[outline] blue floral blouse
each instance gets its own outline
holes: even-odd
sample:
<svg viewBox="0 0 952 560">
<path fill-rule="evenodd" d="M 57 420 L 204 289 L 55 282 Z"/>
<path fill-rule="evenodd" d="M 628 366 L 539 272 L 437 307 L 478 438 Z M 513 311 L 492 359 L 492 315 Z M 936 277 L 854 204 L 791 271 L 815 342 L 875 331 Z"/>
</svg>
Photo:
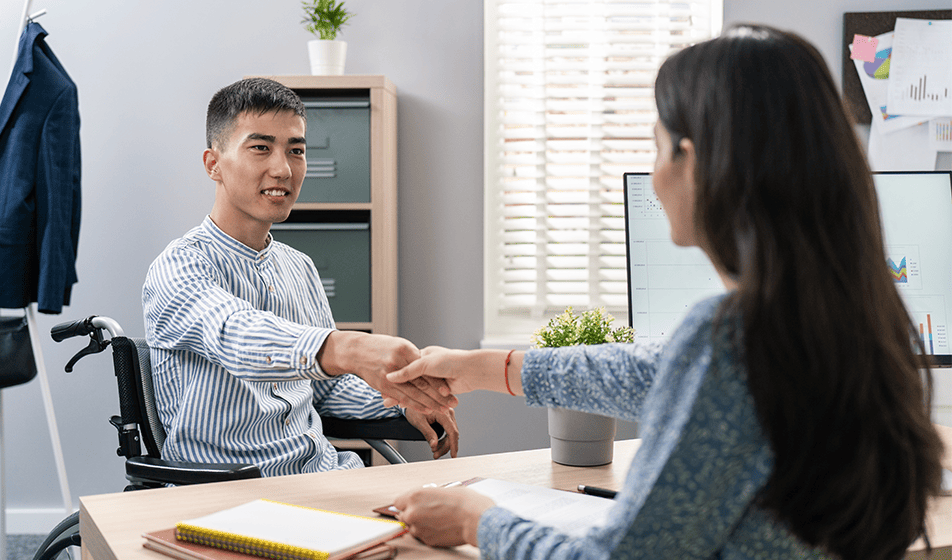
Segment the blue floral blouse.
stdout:
<svg viewBox="0 0 952 560">
<path fill-rule="evenodd" d="M 485 559 L 638 558 L 663 559 L 775 559 L 834 558 L 804 544 L 768 513 L 754 505 L 755 497 L 765 484 L 773 467 L 773 453 L 758 421 L 743 365 L 729 339 L 738 326 L 736 320 L 723 319 L 719 330 L 713 329 L 723 294 L 697 304 L 665 345 L 616 344 L 527 351 L 521 373 L 528 404 L 539 406 L 559 406 L 640 422 L 641 447 L 636 453 L 607 525 L 591 529 L 585 536 L 577 539 L 521 518 L 500 507 L 489 508 L 479 520 L 478 544 Z"/>
</svg>

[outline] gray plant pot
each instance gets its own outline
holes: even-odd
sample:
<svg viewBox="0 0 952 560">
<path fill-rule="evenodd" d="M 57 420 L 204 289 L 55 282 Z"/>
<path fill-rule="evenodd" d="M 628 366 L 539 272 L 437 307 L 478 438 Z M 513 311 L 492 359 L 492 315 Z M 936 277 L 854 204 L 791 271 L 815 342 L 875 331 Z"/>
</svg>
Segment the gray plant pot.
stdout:
<svg viewBox="0 0 952 560">
<path fill-rule="evenodd" d="M 570 466 L 596 466 L 611 463 L 613 458 L 613 447 L 616 428 L 616 422 L 614 418 L 560 408 L 548 408 L 548 429 L 550 437 L 552 460 L 557 463 Z"/>
</svg>

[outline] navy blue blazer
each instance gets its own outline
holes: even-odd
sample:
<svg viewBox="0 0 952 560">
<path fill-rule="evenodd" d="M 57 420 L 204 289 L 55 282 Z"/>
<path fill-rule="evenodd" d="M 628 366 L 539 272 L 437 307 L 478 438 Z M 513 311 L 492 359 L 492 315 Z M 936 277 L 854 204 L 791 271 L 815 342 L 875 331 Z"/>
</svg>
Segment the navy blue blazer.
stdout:
<svg viewBox="0 0 952 560">
<path fill-rule="evenodd" d="M 69 302 L 72 286 L 77 280 L 75 264 L 80 222 L 80 177 L 81 173 L 78 100 L 77 88 L 43 39 L 48 34 L 38 23 L 30 22 L 20 38 L 18 56 L 9 84 L 0 104 L 0 246 L 0 308 L 24 308 L 34 301 L 42 313 L 60 313 Z"/>
</svg>

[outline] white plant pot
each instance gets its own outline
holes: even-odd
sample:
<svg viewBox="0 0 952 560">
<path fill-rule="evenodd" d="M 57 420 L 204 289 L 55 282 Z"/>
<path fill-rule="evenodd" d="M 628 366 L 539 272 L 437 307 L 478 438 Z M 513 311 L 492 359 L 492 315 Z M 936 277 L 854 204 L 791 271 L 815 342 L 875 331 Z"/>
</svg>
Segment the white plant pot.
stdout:
<svg viewBox="0 0 952 560">
<path fill-rule="evenodd" d="M 347 44 L 345 41 L 329 40 L 321 40 L 311 40 L 307 43 L 312 75 L 340 75 L 344 74 Z"/>
<path fill-rule="evenodd" d="M 561 408 L 548 408 L 548 429 L 550 437 L 552 460 L 557 463 L 572 466 L 596 466 L 611 463 L 613 459 L 613 448 L 617 422 L 613 418 Z"/>
</svg>

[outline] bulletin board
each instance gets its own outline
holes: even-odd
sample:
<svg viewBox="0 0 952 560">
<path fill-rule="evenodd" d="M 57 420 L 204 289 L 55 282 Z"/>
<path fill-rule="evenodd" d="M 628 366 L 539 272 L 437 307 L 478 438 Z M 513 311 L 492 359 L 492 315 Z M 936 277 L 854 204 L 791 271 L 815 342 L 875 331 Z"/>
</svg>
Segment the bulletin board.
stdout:
<svg viewBox="0 0 952 560">
<path fill-rule="evenodd" d="M 872 116 L 861 84 L 856 69 L 850 58 L 849 46 L 852 42 L 855 34 L 870 36 L 875 36 L 892 31 L 895 27 L 896 18 L 927 19 L 952 19 L 952 10 L 927 10 L 921 11 L 861 12 L 845 13 L 843 23 L 843 62 L 842 66 L 843 78 L 842 88 L 847 107 L 857 123 L 870 124 Z"/>
</svg>

